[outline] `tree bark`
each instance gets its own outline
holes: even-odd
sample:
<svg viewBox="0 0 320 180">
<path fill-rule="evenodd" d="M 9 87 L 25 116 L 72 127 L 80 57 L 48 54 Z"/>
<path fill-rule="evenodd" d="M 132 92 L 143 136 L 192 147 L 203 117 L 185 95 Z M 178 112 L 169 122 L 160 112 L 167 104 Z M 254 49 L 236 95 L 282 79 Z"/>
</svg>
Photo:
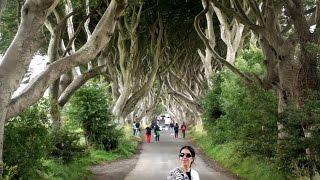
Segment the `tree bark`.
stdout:
<svg viewBox="0 0 320 180">
<path fill-rule="evenodd" d="M 211 79 L 210 78 L 213 72 L 212 65 L 213 55 L 210 49 L 206 48 L 205 50 L 205 54 L 204 56 L 200 50 L 198 50 L 198 54 L 199 54 L 203 63 L 204 68 L 205 72 L 206 79 L 208 87 L 211 87 L 212 85 Z M 215 47 L 215 37 L 213 25 L 213 11 L 212 7 L 208 7 L 208 11 L 205 16 L 206 16 L 207 28 L 206 32 L 206 36 L 208 40 L 208 42 L 211 48 L 214 49 Z M 202 4 L 204 8 L 206 8 L 206 4 L 204 0 L 202 0 Z"/>
<path fill-rule="evenodd" d="M 69 99 L 74 93 L 77 90 L 90 79 L 104 72 L 105 66 L 99 66 L 89 70 L 89 71 L 78 76 L 73 80 L 60 96 L 58 102 L 59 106 L 63 107 L 68 101 Z"/>
</svg>

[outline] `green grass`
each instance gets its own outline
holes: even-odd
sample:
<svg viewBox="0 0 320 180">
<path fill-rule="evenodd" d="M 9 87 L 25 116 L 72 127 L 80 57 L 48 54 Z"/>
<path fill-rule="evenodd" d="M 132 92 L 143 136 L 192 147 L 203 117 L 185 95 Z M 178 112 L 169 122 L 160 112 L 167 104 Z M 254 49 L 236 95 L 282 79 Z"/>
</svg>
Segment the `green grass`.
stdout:
<svg viewBox="0 0 320 180">
<path fill-rule="evenodd" d="M 287 179 L 285 174 L 277 170 L 277 167 L 273 164 L 269 163 L 266 161 L 253 157 L 242 158 L 237 154 L 235 150 L 236 146 L 236 143 L 229 143 L 221 145 L 214 145 L 208 140 L 208 136 L 202 134 L 195 131 L 193 131 L 190 135 L 201 149 L 210 157 L 226 168 L 232 170 L 230 171 L 245 179 L 252 180 L 283 180 Z"/>
<path fill-rule="evenodd" d="M 115 160 L 127 158 L 133 155 L 138 147 L 139 139 L 134 137 L 127 137 L 122 139 L 120 143 L 119 148 L 113 151 L 108 152 L 94 149 L 90 149 L 88 155 L 83 157 L 80 157 L 76 159 L 71 163 L 67 165 L 63 165 L 60 160 L 54 159 L 46 159 L 43 163 L 47 170 L 46 172 L 40 172 L 42 179 L 55 180 L 70 180 L 91 179 L 92 175 L 89 170 L 90 166 L 106 162 L 116 161 Z"/>
</svg>

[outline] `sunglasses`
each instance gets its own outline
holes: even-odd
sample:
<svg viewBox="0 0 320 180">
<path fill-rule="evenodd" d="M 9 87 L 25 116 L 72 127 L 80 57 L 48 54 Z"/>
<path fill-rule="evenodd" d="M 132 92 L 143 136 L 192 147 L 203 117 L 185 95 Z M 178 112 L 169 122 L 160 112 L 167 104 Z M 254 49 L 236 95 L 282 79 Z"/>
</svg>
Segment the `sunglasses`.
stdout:
<svg viewBox="0 0 320 180">
<path fill-rule="evenodd" d="M 184 157 L 185 156 L 187 158 L 191 158 L 193 156 L 189 153 L 181 153 L 180 152 L 179 157 Z"/>
</svg>

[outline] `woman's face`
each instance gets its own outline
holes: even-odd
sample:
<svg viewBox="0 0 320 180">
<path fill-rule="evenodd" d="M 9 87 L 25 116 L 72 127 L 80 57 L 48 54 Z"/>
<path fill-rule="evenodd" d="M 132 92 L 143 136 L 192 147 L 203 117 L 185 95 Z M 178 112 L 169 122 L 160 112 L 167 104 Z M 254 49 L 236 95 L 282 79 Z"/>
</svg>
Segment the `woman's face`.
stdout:
<svg viewBox="0 0 320 180">
<path fill-rule="evenodd" d="M 193 158 L 191 152 L 187 149 L 183 149 L 179 155 L 181 164 L 181 166 L 187 167 L 187 168 L 191 167 L 191 163 L 193 162 Z"/>
</svg>

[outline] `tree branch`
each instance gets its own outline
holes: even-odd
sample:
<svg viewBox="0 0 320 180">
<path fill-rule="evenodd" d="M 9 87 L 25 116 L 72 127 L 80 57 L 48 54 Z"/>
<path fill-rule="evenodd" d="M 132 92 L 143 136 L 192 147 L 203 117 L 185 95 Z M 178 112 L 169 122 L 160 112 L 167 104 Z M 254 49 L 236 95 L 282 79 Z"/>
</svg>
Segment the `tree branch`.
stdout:
<svg viewBox="0 0 320 180">
<path fill-rule="evenodd" d="M 109 6 L 100 20 L 95 29 L 91 37 L 84 46 L 75 53 L 67 57 L 62 58 L 52 63 L 25 88 L 21 94 L 10 101 L 10 106 L 16 107 L 15 103 L 19 102 L 25 105 L 25 106 L 29 106 L 37 102 L 42 96 L 47 88 L 51 84 L 64 73 L 68 72 L 71 68 L 76 66 L 80 64 L 84 64 L 95 58 L 97 55 L 108 43 L 114 31 L 116 23 L 119 17 L 125 8 L 127 3 L 127 0 L 112 0 Z"/>
<path fill-rule="evenodd" d="M 68 101 L 69 99 L 74 93 L 77 90 L 90 79 L 102 73 L 104 73 L 105 67 L 105 65 L 103 65 L 94 68 L 76 77 L 61 94 L 58 100 L 58 102 L 59 106 L 63 107 Z"/>
<path fill-rule="evenodd" d="M 201 31 L 200 26 L 200 17 L 204 15 L 208 10 L 208 6 L 206 6 L 206 8 L 202 11 L 195 17 L 194 26 L 196 30 L 201 39 L 204 43 L 207 49 L 209 49 L 212 53 L 215 58 L 216 59 L 221 63 L 231 70 L 233 72 L 243 79 L 246 83 L 252 83 L 253 81 L 243 73 L 228 62 L 223 58 L 214 50 L 213 50 L 209 44 L 208 40 L 205 36 L 203 32 Z"/>
</svg>

